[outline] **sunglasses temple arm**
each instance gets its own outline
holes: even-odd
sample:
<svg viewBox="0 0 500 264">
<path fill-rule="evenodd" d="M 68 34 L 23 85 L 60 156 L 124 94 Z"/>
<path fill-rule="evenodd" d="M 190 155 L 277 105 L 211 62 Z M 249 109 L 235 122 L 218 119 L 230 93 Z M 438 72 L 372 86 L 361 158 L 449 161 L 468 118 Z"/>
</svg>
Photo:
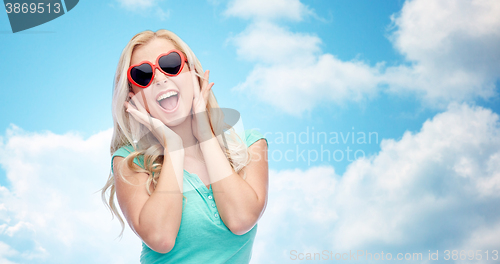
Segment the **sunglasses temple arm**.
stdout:
<svg viewBox="0 0 500 264">
<path fill-rule="evenodd" d="M 203 80 L 204 80 L 206 79 L 195 71 L 195 74 Z"/>
<path fill-rule="evenodd" d="M 203 80 L 205 80 L 205 78 L 199 74 L 198 73 L 195 69 L 194 65 L 192 64 L 189 65 L 190 69 L 193 69 L 196 75 L 202 79 Z M 186 62 L 188 62 L 187 59 Z"/>
</svg>

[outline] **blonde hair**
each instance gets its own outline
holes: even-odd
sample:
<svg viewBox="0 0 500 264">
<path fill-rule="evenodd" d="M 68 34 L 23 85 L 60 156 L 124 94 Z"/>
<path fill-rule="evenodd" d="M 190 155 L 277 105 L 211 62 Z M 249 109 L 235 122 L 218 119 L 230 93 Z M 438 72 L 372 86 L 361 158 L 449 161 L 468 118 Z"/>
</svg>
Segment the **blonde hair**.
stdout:
<svg viewBox="0 0 500 264">
<path fill-rule="evenodd" d="M 128 100 L 128 95 L 130 87 L 127 77 L 127 71 L 129 67 L 133 51 L 138 47 L 147 43 L 156 38 L 163 38 L 171 41 L 175 48 L 183 52 L 188 61 L 188 65 L 193 66 L 198 76 L 198 81 L 201 85 L 200 73 L 204 72 L 201 64 L 187 44 L 171 31 L 162 29 L 155 32 L 149 30 L 136 34 L 125 47 L 120 57 L 115 75 L 112 102 L 112 113 L 114 125 L 113 134 L 110 150 L 111 156 L 122 146 L 132 145 L 134 149 L 123 161 L 118 169 L 122 172 L 121 168 L 126 165 L 131 170 L 137 172 L 143 172 L 149 175 L 146 186 L 148 194 L 152 194 L 149 188 L 152 182 L 154 190 L 162 167 L 164 148 L 150 132 L 141 138 L 141 144 L 137 144 L 137 130 L 148 130 L 127 113 L 123 103 Z M 217 135 L 223 135 L 225 138 L 217 137 L 219 143 L 233 169 L 238 173 L 243 170 L 243 179 L 247 178 L 246 173 L 243 169 L 251 160 L 251 154 L 243 141 L 233 128 L 224 122 L 224 116 L 212 91 L 211 90 L 207 104 L 207 110 L 212 131 Z M 115 179 L 112 170 L 105 185 L 101 190 L 101 198 L 112 214 L 117 216 L 122 228 L 120 238 L 124 230 L 124 222 L 119 213 L 115 204 Z M 133 162 L 135 158 L 144 155 L 144 169 Z M 110 189 L 109 201 L 106 201 L 106 191 Z M 124 178 L 122 174 L 118 173 L 125 182 L 132 184 Z"/>
</svg>

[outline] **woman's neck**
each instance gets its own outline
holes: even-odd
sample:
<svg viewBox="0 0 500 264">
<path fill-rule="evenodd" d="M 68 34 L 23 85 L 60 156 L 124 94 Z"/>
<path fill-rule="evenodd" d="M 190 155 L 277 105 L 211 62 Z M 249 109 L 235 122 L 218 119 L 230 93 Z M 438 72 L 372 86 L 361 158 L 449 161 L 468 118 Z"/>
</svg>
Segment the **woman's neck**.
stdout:
<svg viewBox="0 0 500 264">
<path fill-rule="evenodd" d="M 190 113 L 182 123 L 174 127 L 170 127 L 171 130 L 181 137 L 183 144 L 184 149 L 184 153 L 186 156 L 195 157 L 199 157 L 200 155 L 198 149 L 198 141 L 194 135 L 192 129 L 192 117 L 193 117 Z"/>
</svg>

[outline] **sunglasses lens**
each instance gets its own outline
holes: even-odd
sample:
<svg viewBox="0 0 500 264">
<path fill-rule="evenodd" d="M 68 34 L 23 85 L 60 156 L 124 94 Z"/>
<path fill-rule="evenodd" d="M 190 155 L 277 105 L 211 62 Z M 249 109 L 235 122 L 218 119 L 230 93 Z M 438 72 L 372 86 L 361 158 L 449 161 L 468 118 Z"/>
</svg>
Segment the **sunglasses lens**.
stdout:
<svg viewBox="0 0 500 264">
<path fill-rule="evenodd" d="M 130 71 L 130 74 L 133 80 L 138 84 L 142 86 L 145 86 L 149 84 L 151 80 L 153 75 L 153 71 L 151 65 L 145 63 L 141 65 L 133 67 Z"/>
<path fill-rule="evenodd" d="M 179 72 L 181 68 L 182 63 L 181 56 L 176 52 L 172 52 L 167 55 L 161 57 L 158 62 L 159 65 L 163 71 L 171 75 L 177 75 Z"/>
</svg>

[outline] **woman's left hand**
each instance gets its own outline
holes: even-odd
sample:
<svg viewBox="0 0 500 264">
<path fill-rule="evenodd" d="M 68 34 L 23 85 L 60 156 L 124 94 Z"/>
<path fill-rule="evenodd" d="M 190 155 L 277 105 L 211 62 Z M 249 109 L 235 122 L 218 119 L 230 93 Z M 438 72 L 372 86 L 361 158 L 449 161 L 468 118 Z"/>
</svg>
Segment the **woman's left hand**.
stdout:
<svg viewBox="0 0 500 264">
<path fill-rule="evenodd" d="M 200 142 L 206 141 L 214 136 L 209 122 L 207 110 L 206 108 L 211 89 L 214 84 L 213 82 L 209 84 L 208 82 L 209 78 L 209 70 L 205 71 L 201 89 L 200 88 L 197 76 L 194 69 L 191 73 L 193 81 L 194 95 L 192 109 L 192 127 L 193 133 L 196 138 Z"/>
</svg>

